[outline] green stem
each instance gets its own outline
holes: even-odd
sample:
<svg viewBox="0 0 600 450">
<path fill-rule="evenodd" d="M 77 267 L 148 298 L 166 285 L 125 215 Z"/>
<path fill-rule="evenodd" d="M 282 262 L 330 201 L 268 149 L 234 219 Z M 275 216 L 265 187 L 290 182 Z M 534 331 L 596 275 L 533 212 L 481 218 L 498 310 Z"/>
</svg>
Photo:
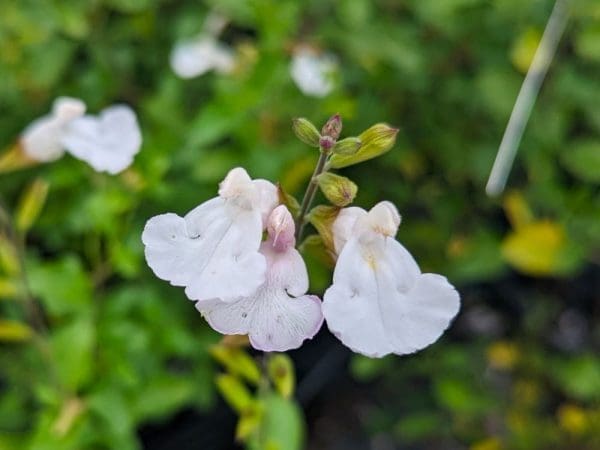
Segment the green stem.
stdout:
<svg viewBox="0 0 600 450">
<path fill-rule="evenodd" d="M 296 241 L 298 242 L 303 232 L 306 222 L 306 215 L 315 197 L 318 183 L 317 178 L 325 169 L 329 154 L 330 153 L 321 148 L 320 151 L 320 156 L 302 201 L 301 206 L 296 225 Z"/>
</svg>

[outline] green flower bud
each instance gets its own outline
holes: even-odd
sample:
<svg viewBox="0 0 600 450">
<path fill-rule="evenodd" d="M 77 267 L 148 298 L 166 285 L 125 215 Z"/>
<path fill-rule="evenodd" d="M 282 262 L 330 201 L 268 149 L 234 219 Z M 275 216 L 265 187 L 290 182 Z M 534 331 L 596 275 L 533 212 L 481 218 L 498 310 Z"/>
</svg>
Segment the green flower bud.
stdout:
<svg viewBox="0 0 600 450">
<path fill-rule="evenodd" d="M 329 163 L 329 167 L 334 168 L 340 168 L 359 163 L 376 157 L 390 150 L 394 144 L 399 130 L 382 123 L 373 126 L 362 133 L 359 137 L 362 142 L 360 149 L 354 155 L 348 155 L 334 154 Z"/>
<path fill-rule="evenodd" d="M 334 205 L 339 207 L 343 207 L 351 203 L 355 198 L 357 191 L 357 185 L 347 178 L 327 172 L 318 176 L 317 181 L 321 190 L 327 199 Z"/>
<path fill-rule="evenodd" d="M 318 148 L 319 147 L 320 135 L 317 129 L 311 122 L 304 118 L 295 118 L 292 125 L 295 135 L 304 143 L 310 146 Z"/>
<path fill-rule="evenodd" d="M 333 153 L 336 154 L 350 156 L 355 154 L 362 146 L 362 142 L 360 138 L 356 137 L 349 137 L 344 139 L 337 142 L 333 148 Z"/>
</svg>

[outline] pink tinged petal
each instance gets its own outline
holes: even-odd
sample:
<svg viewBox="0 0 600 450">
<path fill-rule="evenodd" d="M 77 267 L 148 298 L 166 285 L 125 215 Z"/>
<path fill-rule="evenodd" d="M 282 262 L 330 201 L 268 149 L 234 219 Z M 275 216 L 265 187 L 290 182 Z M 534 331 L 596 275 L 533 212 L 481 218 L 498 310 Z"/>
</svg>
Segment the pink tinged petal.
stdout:
<svg viewBox="0 0 600 450">
<path fill-rule="evenodd" d="M 116 174 L 126 169 L 133 161 L 134 155 L 138 153 L 142 142 L 142 138 L 136 116 L 132 109 L 124 105 L 117 105 L 105 109 L 97 116 L 86 116 L 78 118 L 70 122 L 62 139 L 63 146 L 74 156 L 90 164 L 96 171 Z"/>
<path fill-rule="evenodd" d="M 396 208 L 390 201 L 382 201 L 375 205 L 369 212 L 362 225 L 368 227 L 373 231 L 383 235 L 392 237 L 396 235 L 401 221 L 401 217 Z"/>
<path fill-rule="evenodd" d="M 182 218 L 174 214 L 166 214 L 149 219 L 142 236 L 147 262 L 158 277 L 170 281 L 173 285 L 186 287 L 186 295 L 193 300 L 219 298 L 224 301 L 232 301 L 255 292 L 265 281 L 266 262 L 264 256 L 258 252 L 262 236 L 262 223 L 258 212 L 241 208 L 225 199 L 218 197 L 201 204 Z"/>
<path fill-rule="evenodd" d="M 264 351 L 284 351 L 300 347 L 305 339 L 312 338 L 321 327 L 323 320 L 320 301 L 317 296 L 304 295 L 308 287 L 308 276 L 305 265 L 300 255 L 293 247 L 283 253 L 275 252 L 268 243 L 263 243 L 261 249 L 268 261 L 267 279 L 264 285 L 254 294 L 231 303 L 226 303 L 219 300 L 200 301 L 195 305 L 214 329 L 224 334 L 248 334 L 254 348 Z"/>
<path fill-rule="evenodd" d="M 252 181 L 258 192 L 259 198 L 258 207 L 261 213 L 264 226 L 265 228 L 270 214 L 279 203 L 279 195 L 277 187 L 272 183 L 263 179 L 256 179 Z"/>
<path fill-rule="evenodd" d="M 363 209 L 359 207 L 348 207 L 340 210 L 332 226 L 332 230 L 335 252 L 339 255 L 346 243 L 350 238 L 355 225 L 358 219 L 367 215 L 367 212 Z"/>
<path fill-rule="evenodd" d="M 430 345 L 439 338 L 459 309 L 459 295 L 443 276 L 431 274 L 421 274 L 413 258 L 399 242 L 380 234 L 379 238 L 365 241 L 356 237 L 348 241 L 338 260 L 334 274 L 334 284 L 324 293 L 323 312 L 330 329 L 343 343 L 354 351 L 372 357 L 381 357 L 390 353 L 401 354 L 411 353 Z"/>
<path fill-rule="evenodd" d="M 291 247 L 295 247 L 295 225 L 292 217 L 286 206 L 280 205 L 272 211 L 268 219 L 267 226 L 268 236 L 268 241 L 276 252 L 286 252 Z"/>
</svg>

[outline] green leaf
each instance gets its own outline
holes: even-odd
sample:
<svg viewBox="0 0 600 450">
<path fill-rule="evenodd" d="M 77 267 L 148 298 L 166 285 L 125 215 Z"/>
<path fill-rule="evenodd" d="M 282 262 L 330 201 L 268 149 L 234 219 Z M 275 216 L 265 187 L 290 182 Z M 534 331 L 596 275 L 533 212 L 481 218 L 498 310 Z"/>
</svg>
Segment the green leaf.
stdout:
<svg viewBox="0 0 600 450">
<path fill-rule="evenodd" d="M 349 155 L 334 154 L 328 163 L 331 168 L 340 168 L 359 163 L 379 156 L 385 153 L 391 149 L 395 143 L 398 130 L 386 124 L 380 123 L 371 127 L 359 135 L 359 139 L 363 143 L 356 153 Z"/>
<path fill-rule="evenodd" d="M 600 141 L 591 139 L 576 142 L 566 149 L 561 154 L 561 160 L 568 171 L 583 181 L 597 184 L 600 183 Z"/>
<path fill-rule="evenodd" d="M 32 290 L 36 297 L 40 298 L 51 316 L 60 316 L 72 313 L 85 312 L 90 304 L 92 296 L 92 283 L 84 271 L 78 259 L 73 256 L 68 256 L 56 261 L 44 263 L 29 263 L 29 278 Z"/>
<path fill-rule="evenodd" d="M 295 374 L 292 360 L 285 353 L 278 353 L 270 356 L 267 367 L 270 379 L 281 396 L 287 399 L 289 399 L 293 394 L 295 386 Z"/>
<path fill-rule="evenodd" d="M 259 442 L 255 442 L 249 447 L 253 450 L 299 450 L 303 449 L 304 435 L 304 421 L 301 410 L 295 402 L 288 400 L 276 395 L 270 394 L 264 400 L 264 415 L 259 434 L 260 438 Z"/>
<path fill-rule="evenodd" d="M 95 358 L 94 351 L 96 340 L 96 333 L 94 321 L 79 316 L 77 319 L 60 327 L 54 331 L 51 337 L 52 356 L 59 377 L 62 383 L 71 390 L 76 391 L 85 386 L 91 379 L 93 375 Z"/>
</svg>

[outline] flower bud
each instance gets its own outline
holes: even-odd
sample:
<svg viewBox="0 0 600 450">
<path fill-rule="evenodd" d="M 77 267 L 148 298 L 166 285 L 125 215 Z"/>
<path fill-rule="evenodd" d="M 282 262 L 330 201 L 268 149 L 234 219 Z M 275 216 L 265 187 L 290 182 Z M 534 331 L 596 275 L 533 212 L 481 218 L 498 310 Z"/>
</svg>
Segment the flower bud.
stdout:
<svg viewBox="0 0 600 450">
<path fill-rule="evenodd" d="M 326 122 L 321 131 L 322 136 L 330 136 L 333 140 L 337 140 L 341 134 L 342 128 L 342 122 L 341 118 L 339 114 L 335 114 Z"/>
<path fill-rule="evenodd" d="M 331 168 L 340 168 L 359 163 L 376 157 L 390 150 L 394 144 L 399 130 L 386 124 L 381 123 L 373 126 L 362 133 L 359 137 L 362 144 L 356 153 L 352 155 L 335 154 L 330 161 Z"/>
<path fill-rule="evenodd" d="M 319 187 L 327 199 L 336 206 L 342 207 L 351 203 L 356 195 L 357 191 L 357 185 L 348 178 L 326 172 L 317 177 Z"/>
<path fill-rule="evenodd" d="M 283 205 L 278 205 L 271 213 L 268 219 L 267 228 L 268 235 L 274 249 L 278 252 L 283 252 L 295 245 L 295 239 L 294 235 L 295 231 L 295 226 L 293 218 L 287 208 Z"/>
<path fill-rule="evenodd" d="M 344 139 L 337 142 L 333 148 L 333 153 L 336 154 L 350 156 L 355 154 L 362 146 L 362 142 L 360 138 L 356 137 L 349 137 Z"/>
<path fill-rule="evenodd" d="M 309 212 L 307 216 L 308 221 L 316 228 L 323 241 L 324 245 L 329 251 L 334 252 L 334 247 L 332 230 L 332 226 L 341 208 L 334 206 L 318 205 Z"/>
<path fill-rule="evenodd" d="M 382 201 L 375 205 L 368 213 L 367 220 L 370 227 L 375 231 L 386 236 L 395 236 L 401 221 L 401 217 L 396 208 L 390 201 Z"/>
<path fill-rule="evenodd" d="M 302 142 L 312 147 L 319 147 L 320 134 L 316 128 L 311 122 L 304 118 L 294 118 L 293 121 L 292 127 L 295 134 Z"/>
</svg>

